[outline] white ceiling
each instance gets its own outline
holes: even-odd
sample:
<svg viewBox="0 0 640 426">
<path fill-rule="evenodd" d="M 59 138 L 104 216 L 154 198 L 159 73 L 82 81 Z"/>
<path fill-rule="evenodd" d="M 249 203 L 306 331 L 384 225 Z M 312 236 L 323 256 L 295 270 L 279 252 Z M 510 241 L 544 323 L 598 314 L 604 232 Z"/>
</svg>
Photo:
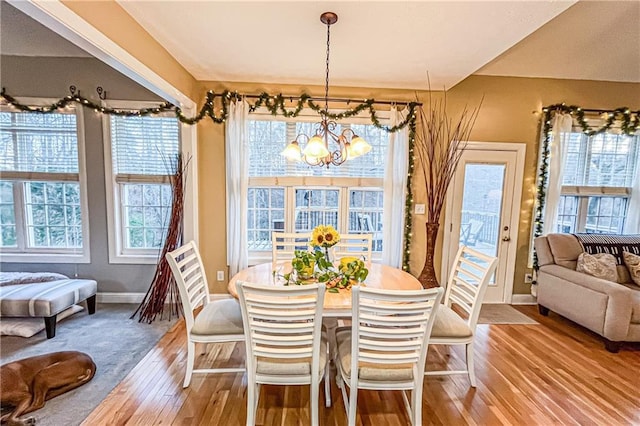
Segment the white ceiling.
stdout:
<svg viewBox="0 0 640 426">
<path fill-rule="evenodd" d="M 495 58 L 572 5 L 575 1 L 439 1 L 407 2 L 403 1 L 371 2 L 328 2 L 306 1 L 290 2 L 140 1 L 120 0 L 119 4 L 157 40 L 198 80 L 244 81 L 270 83 L 324 84 L 326 28 L 318 19 L 323 11 L 334 11 L 340 18 L 331 29 L 331 84 L 349 86 L 423 89 L 427 87 L 427 71 L 434 89 L 450 88 Z"/>
<path fill-rule="evenodd" d="M 198 80 L 244 81 L 270 83 L 324 84 L 326 28 L 319 20 L 319 14 L 330 9 L 339 14 L 339 22 L 331 28 L 331 85 L 426 89 L 426 74 L 428 70 L 433 89 L 449 88 L 471 74 L 635 82 L 640 84 L 640 1 L 581 1 L 577 3 L 561 1 L 459 2 L 282 2 L 142 1 L 124 0 L 119 3 L 152 34 Z M 85 57 L 87 53 L 3 1 L 0 1 L 0 51 L 3 55 Z"/>
</svg>

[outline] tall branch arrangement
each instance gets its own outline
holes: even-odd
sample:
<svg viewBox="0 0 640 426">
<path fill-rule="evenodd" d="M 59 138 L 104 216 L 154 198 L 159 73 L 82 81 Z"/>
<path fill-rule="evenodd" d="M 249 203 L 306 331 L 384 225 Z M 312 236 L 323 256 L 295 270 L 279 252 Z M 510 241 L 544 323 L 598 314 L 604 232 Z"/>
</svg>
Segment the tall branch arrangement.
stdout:
<svg viewBox="0 0 640 426">
<path fill-rule="evenodd" d="M 426 252 L 427 256 L 424 267 L 419 279 L 424 287 L 434 287 L 439 286 L 433 263 L 433 259 L 440 218 L 446 198 L 447 191 L 452 180 L 478 115 L 482 102 L 471 111 L 466 105 L 458 118 L 451 117 L 447 110 L 446 93 L 442 99 L 434 101 L 430 94 L 426 112 L 424 107 L 418 107 L 418 114 L 420 125 L 416 133 L 415 144 L 415 151 L 420 167 L 425 187 L 427 209 L 426 210 Z"/>
<path fill-rule="evenodd" d="M 150 287 L 141 303 L 134 313 L 131 318 L 139 314 L 139 322 L 152 323 L 158 316 L 161 320 L 166 316 L 169 320 L 175 315 L 177 319 L 182 314 L 179 291 L 175 280 L 171 272 L 170 267 L 165 257 L 166 253 L 174 250 L 182 245 L 184 209 L 184 198 L 186 182 L 186 171 L 190 159 L 183 161 L 182 154 L 177 154 L 172 164 L 166 164 L 167 169 L 171 171 L 172 205 L 166 237 Z M 169 313 L 164 313 L 167 308 Z"/>
</svg>

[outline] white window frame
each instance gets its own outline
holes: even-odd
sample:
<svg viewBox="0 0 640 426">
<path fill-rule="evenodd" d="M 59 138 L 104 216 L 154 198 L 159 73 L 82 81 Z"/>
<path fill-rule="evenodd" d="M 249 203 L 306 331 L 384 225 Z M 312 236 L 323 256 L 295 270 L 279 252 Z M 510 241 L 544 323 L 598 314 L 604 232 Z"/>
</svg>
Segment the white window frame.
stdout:
<svg viewBox="0 0 640 426">
<path fill-rule="evenodd" d="M 577 205 L 575 228 L 573 232 L 578 233 L 585 233 L 588 213 L 588 201 L 590 197 L 607 198 L 615 197 L 618 198 L 623 198 L 627 200 L 627 209 L 624 214 L 625 222 L 628 214 L 628 208 L 632 187 L 625 187 L 577 185 L 562 185 L 560 196 L 573 196 L 578 198 Z M 640 160 L 640 138 L 638 138 L 633 148 L 633 152 L 628 161 L 630 162 L 631 158 L 635 157 Z M 585 181 L 589 181 L 590 170 L 587 166 L 584 170 L 585 175 Z M 582 133 L 581 129 L 574 127 L 572 133 Z M 636 164 L 634 173 L 640 173 L 640 165 Z M 588 157 L 592 155 L 591 151 L 587 150 L 583 154 Z M 564 216 L 560 211 L 558 211 L 558 216 Z M 621 227 L 624 228 L 624 221 Z M 556 217 L 556 223 L 559 223 Z M 632 182 L 636 181 L 632 179 Z"/>
<path fill-rule="evenodd" d="M 338 211 L 338 232 L 348 234 L 349 190 L 379 190 L 384 192 L 384 178 L 338 177 L 308 176 L 278 176 L 276 177 L 248 177 L 248 188 L 258 188 L 262 187 L 271 188 L 279 187 L 284 189 L 285 193 L 284 200 L 285 223 L 284 232 L 295 232 L 295 190 L 301 188 L 313 190 L 338 190 L 339 194 Z M 263 107 L 250 114 L 249 120 L 296 122 L 319 122 L 320 119 L 316 112 L 304 111 L 296 118 L 288 118 L 271 115 L 267 109 Z M 248 265 L 254 265 L 271 261 L 272 254 L 271 250 L 265 251 L 250 250 L 248 254 Z M 362 113 L 344 120 L 344 124 L 359 124 L 372 125 L 371 121 L 367 113 Z M 378 115 L 382 124 L 387 124 L 389 120 L 389 111 L 378 111 Z M 372 260 L 378 262 L 382 261 L 382 252 L 373 252 Z M 283 149 L 287 141 L 282 141 Z M 287 138 L 291 140 L 290 135 L 287 131 Z"/>
<path fill-rule="evenodd" d="M 109 258 L 109 264 L 157 264 L 161 249 L 150 249 L 146 248 L 138 249 L 126 249 L 124 244 L 125 234 L 125 229 L 123 225 L 124 212 L 121 187 L 116 180 L 113 170 L 110 115 L 102 115 L 104 159 L 108 234 Z M 119 109 L 138 109 L 156 107 L 160 102 L 109 100 L 102 102 L 104 106 Z M 134 184 L 169 184 L 169 178 L 160 178 L 156 176 L 149 176 L 149 178 L 142 178 L 128 182 Z M 179 137 L 181 137 L 181 129 L 179 129 Z"/>
<path fill-rule="evenodd" d="M 82 106 L 67 107 L 74 110 L 76 117 L 76 130 L 78 157 L 78 180 L 68 180 L 68 178 L 61 178 L 55 179 L 55 173 L 28 173 L 31 177 L 19 177 L 22 172 L 0 173 L 0 180 L 13 181 L 14 211 L 16 222 L 16 233 L 17 247 L 6 247 L 0 248 L 0 262 L 29 263 L 63 263 L 86 264 L 91 263 L 90 250 L 90 238 L 86 170 L 85 134 L 84 125 L 84 114 Z M 82 248 L 47 248 L 27 247 L 26 214 L 24 184 L 30 181 L 47 182 L 59 182 L 64 181 L 79 182 L 82 238 Z M 25 97 L 19 97 L 18 102 L 33 106 L 42 106 L 54 104 L 58 99 Z M 0 105 L 2 111 L 17 112 L 14 108 L 4 105 Z M 14 185 L 17 181 L 21 185 Z"/>
</svg>

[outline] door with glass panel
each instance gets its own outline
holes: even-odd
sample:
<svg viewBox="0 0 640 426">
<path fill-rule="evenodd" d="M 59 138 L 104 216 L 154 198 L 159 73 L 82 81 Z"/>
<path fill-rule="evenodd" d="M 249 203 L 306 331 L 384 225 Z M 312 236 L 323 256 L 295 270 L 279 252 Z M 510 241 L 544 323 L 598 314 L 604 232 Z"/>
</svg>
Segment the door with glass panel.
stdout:
<svg viewBox="0 0 640 426">
<path fill-rule="evenodd" d="M 509 244 L 516 244 L 517 229 L 512 229 L 512 216 L 518 214 L 519 206 L 514 207 L 514 192 L 521 189 L 519 184 L 516 188 L 515 175 L 517 160 L 517 153 L 513 151 L 466 150 L 463 154 L 451 186 L 447 206 L 449 223 L 445 228 L 445 248 L 442 259 L 447 267 L 443 272 L 450 270 L 451 264 L 460 245 L 466 245 L 489 256 L 497 256 L 499 260 L 498 267 L 490 282 L 484 303 L 501 303 L 510 301 L 510 295 L 506 294 L 507 283 L 512 284 L 514 259 L 509 254 Z M 449 277 L 443 274 L 443 282 Z"/>
</svg>

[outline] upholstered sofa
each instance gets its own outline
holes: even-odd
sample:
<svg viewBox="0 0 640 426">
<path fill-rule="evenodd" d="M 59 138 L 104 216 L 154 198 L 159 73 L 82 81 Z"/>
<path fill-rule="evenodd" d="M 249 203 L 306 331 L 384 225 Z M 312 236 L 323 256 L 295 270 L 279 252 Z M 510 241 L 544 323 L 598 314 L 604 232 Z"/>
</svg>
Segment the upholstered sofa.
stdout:
<svg viewBox="0 0 640 426">
<path fill-rule="evenodd" d="M 547 315 L 550 310 L 579 324 L 604 337 L 606 350 L 617 352 L 623 342 L 640 342 L 640 286 L 633 283 L 625 266 L 617 264 L 618 274 L 622 283 L 609 281 L 576 271 L 578 257 L 585 250 L 579 240 L 573 234 L 551 234 L 537 238 L 534 242 L 539 266 L 537 278 L 537 301 L 541 315 Z"/>
</svg>

